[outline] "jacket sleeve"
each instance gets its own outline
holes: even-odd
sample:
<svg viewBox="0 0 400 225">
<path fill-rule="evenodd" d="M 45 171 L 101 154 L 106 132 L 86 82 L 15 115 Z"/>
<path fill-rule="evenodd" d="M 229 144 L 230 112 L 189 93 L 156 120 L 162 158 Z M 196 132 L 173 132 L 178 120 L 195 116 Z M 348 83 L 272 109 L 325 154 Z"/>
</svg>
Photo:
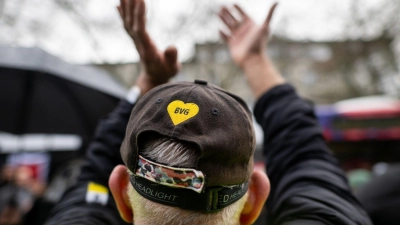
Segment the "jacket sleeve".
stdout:
<svg viewBox="0 0 400 225">
<path fill-rule="evenodd" d="M 271 185 L 271 192 L 267 202 L 268 224 L 279 225 L 312 224 L 347 225 L 367 225 L 371 224 L 370 220 L 362 207 L 352 194 L 343 172 L 340 168 L 336 159 L 332 155 L 325 142 L 315 116 L 313 105 L 301 99 L 290 85 L 284 84 L 273 88 L 259 99 L 255 107 L 254 113 L 257 121 L 262 127 L 264 132 L 264 141 L 263 152 L 266 159 L 266 169 Z"/>
<path fill-rule="evenodd" d="M 109 225 L 120 224 L 126 224 L 121 218 L 117 210 L 115 202 L 108 188 L 108 179 L 114 167 L 119 164 L 123 164 L 120 154 L 120 146 L 124 137 L 127 124 L 133 105 L 123 99 L 116 109 L 99 123 L 94 139 L 89 146 L 83 167 L 81 169 L 81 173 L 76 184 L 68 190 L 60 201 L 53 210 L 45 225 L 69 225 L 75 224 L 95 225 L 105 224 Z"/>
</svg>

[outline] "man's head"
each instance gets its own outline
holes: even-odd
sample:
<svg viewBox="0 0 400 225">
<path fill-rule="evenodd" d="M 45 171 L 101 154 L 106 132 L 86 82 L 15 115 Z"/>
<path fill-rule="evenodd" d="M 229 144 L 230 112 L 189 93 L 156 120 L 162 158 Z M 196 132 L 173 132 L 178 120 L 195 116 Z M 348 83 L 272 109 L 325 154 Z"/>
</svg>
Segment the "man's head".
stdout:
<svg viewBox="0 0 400 225">
<path fill-rule="evenodd" d="M 269 183 L 265 175 L 260 172 L 253 172 L 253 155 L 255 147 L 255 137 L 252 125 L 251 113 L 243 100 L 203 81 L 193 83 L 179 83 L 163 85 L 154 89 L 141 98 L 133 109 L 124 140 L 121 147 L 121 155 L 126 167 L 122 166 L 116 168 L 110 178 L 110 187 L 122 217 L 129 222 L 134 214 L 136 224 L 145 223 L 156 224 L 155 219 L 160 219 L 165 224 L 191 223 L 202 224 L 239 224 L 249 224 L 256 219 L 268 195 Z"/>
</svg>

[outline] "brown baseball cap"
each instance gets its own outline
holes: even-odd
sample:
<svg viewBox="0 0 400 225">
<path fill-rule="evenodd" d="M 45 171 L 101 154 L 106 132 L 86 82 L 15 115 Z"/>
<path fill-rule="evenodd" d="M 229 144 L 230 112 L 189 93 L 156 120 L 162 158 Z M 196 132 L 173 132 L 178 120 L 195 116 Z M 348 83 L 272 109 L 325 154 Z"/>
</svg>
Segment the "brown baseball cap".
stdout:
<svg viewBox="0 0 400 225">
<path fill-rule="evenodd" d="M 253 170 L 253 156 L 255 148 L 255 135 L 252 123 L 252 115 L 245 102 L 239 97 L 234 95 L 204 81 L 197 80 L 193 82 L 183 82 L 164 84 L 153 89 L 141 97 L 133 109 L 127 126 L 126 135 L 121 147 L 121 156 L 128 169 L 134 174 L 140 168 L 139 148 L 141 140 L 151 133 L 174 139 L 180 141 L 195 144 L 201 152 L 196 167 L 191 169 L 202 172 L 203 176 L 204 188 L 201 193 L 210 192 L 214 197 L 207 195 L 198 198 L 215 198 L 212 202 L 205 201 L 205 207 L 195 206 L 189 202 L 184 203 L 177 201 L 166 201 L 165 195 L 177 189 L 163 185 L 159 185 L 155 182 L 133 176 L 132 183 L 136 190 L 143 196 L 160 203 L 188 209 L 211 211 L 220 209 L 234 202 L 247 191 L 247 183 Z M 201 195 L 191 190 L 185 190 L 188 194 L 185 198 Z M 227 187 L 226 192 L 217 193 L 215 187 L 221 191 L 221 187 Z M 183 190 L 174 192 L 178 199 Z M 233 200 L 224 202 L 229 204 L 222 204 L 224 200 Z M 163 189 L 153 189 L 157 186 Z M 147 183 L 139 183 L 143 181 Z"/>
</svg>

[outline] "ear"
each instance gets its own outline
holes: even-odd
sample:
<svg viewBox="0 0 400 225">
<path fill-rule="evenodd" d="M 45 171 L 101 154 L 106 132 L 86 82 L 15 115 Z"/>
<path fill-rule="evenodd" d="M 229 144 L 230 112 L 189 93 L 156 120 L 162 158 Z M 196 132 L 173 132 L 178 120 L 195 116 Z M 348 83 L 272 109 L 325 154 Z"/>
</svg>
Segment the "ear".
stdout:
<svg viewBox="0 0 400 225">
<path fill-rule="evenodd" d="M 117 165 L 114 169 L 111 174 L 109 180 L 109 186 L 116 203 L 120 215 L 124 221 L 128 223 L 132 223 L 133 221 L 133 214 L 129 199 L 128 193 L 127 192 L 129 183 L 129 175 L 126 167 L 122 165 Z"/>
<path fill-rule="evenodd" d="M 260 214 L 267 199 L 270 191 L 270 183 L 268 178 L 264 172 L 256 170 L 254 170 L 249 182 L 248 198 L 243 209 L 241 213 L 240 219 L 241 225 L 249 225 L 253 224 Z"/>
</svg>

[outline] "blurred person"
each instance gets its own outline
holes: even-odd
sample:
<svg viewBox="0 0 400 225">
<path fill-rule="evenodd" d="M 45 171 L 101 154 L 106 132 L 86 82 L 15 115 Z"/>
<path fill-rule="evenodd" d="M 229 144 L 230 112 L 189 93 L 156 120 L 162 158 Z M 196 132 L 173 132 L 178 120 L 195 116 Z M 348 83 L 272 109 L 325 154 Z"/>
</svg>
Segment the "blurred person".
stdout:
<svg viewBox="0 0 400 225">
<path fill-rule="evenodd" d="M 7 156 L 6 162 L 2 169 L 0 192 L 0 225 L 5 224 L 15 224 L 19 223 L 28 224 L 24 222 L 27 215 L 32 209 L 37 200 L 41 198 L 46 189 L 47 171 L 47 165 L 49 161 L 49 156 L 45 153 L 15 153 Z"/>
<path fill-rule="evenodd" d="M 31 210 L 35 198 L 30 188 L 25 188 L 32 185 L 31 178 L 32 173 L 28 168 L 21 166 L 16 166 L 6 165 L 3 167 L 2 180 L 2 184 L 0 188 L 0 225 L 17 224 L 22 224 L 24 220 L 24 216 Z"/>
<path fill-rule="evenodd" d="M 1 170 L 1 174 L 0 181 L 1 181 L 0 185 L 11 182 L 13 180 L 14 168 L 13 166 L 9 165 L 5 164 L 7 165 L 2 166 Z"/>
<path fill-rule="evenodd" d="M 387 166 L 384 172 L 372 177 L 370 181 L 358 189 L 356 195 L 360 201 L 364 206 L 374 225 L 395 225 L 399 224 L 400 218 L 400 214 L 398 213 L 400 206 L 400 165 Z"/>
<path fill-rule="evenodd" d="M 254 136 L 249 108 L 240 98 L 205 82 L 165 84 L 179 72 L 181 66 L 177 60 L 177 51 L 173 46 L 162 52 L 157 49 L 145 28 L 145 4 L 143 0 L 122 0 L 118 8 L 126 30 L 132 38 L 139 53 L 141 62 L 141 74 L 125 100 L 99 125 L 95 139 L 91 144 L 77 184 L 66 193 L 46 224 L 128 224 L 252 224 L 257 218 L 267 198 L 268 224 L 330 224 L 334 225 L 349 224 L 371 224 L 368 217 L 351 192 L 343 172 L 325 144 L 314 114 L 313 106 L 299 97 L 291 86 L 286 83 L 265 53 L 270 21 L 276 5 L 272 7 L 265 22 L 260 26 L 256 25 L 240 7 L 234 5 L 241 18 L 234 17 L 231 10 L 223 6 L 219 14 L 231 33 L 220 33 L 228 45 L 234 62 L 243 70 L 257 102 L 254 112 L 255 117 L 264 129 L 264 151 L 268 177 L 263 172 L 253 170 Z"/>
<path fill-rule="evenodd" d="M 27 191 L 33 195 L 33 197 L 38 197 L 42 196 L 46 189 L 48 172 L 49 172 L 50 157 L 48 153 L 39 152 L 33 153 L 21 152 L 23 153 L 14 153 L 7 156 L 6 163 L 3 168 L 3 180 L 4 180 L 10 183 L 14 183 L 17 187 L 21 188 Z"/>
</svg>

